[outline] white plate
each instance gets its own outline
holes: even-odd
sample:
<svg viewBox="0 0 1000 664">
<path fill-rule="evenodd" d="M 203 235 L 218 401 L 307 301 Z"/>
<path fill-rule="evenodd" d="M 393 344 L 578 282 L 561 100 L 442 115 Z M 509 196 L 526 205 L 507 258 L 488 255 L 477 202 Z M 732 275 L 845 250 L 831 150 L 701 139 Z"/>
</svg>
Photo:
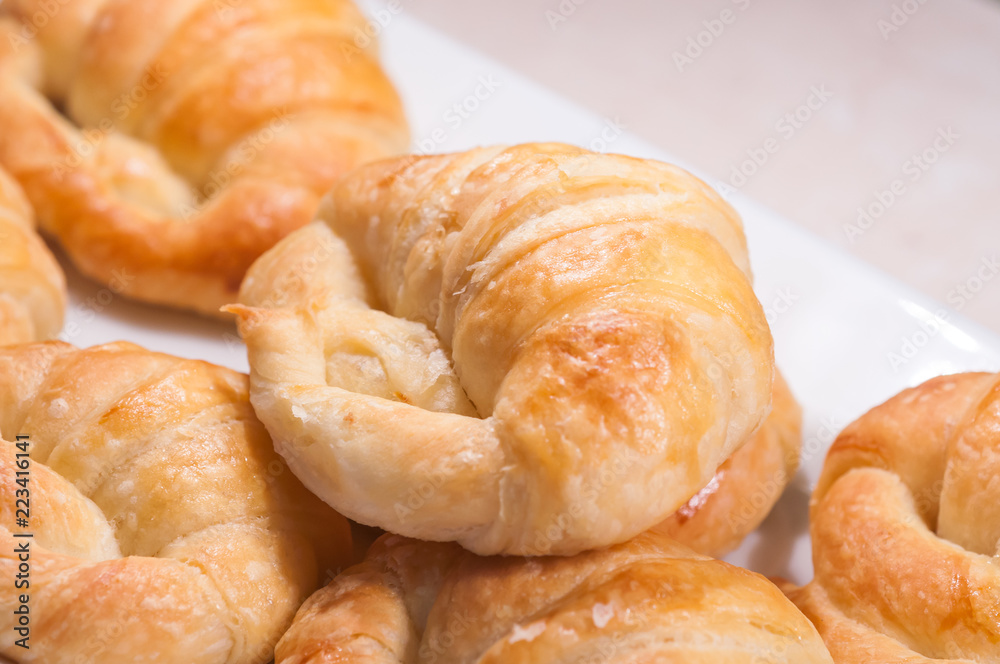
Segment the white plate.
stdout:
<svg viewBox="0 0 1000 664">
<path fill-rule="evenodd" d="M 943 307 L 820 241 L 737 193 L 729 198 L 745 218 L 757 280 L 757 291 L 773 320 L 778 362 L 805 409 L 805 450 L 801 472 L 764 525 L 729 560 L 768 575 L 779 575 L 801 583 L 811 578 L 807 522 L 807 496 L 818 475 L 826 448 L 840 429 L 858 415 L 903 388 L 939 374 L 975 369 L 1000 370 L 1000 338 L 953 313 L 945 324 L 929 324 Z M 453 151 L 483 144 L 551 140 L 674 162 L 671 156 L 614 127 L 614 121 L 585 111 L 506 68 L 407 16 L 404 10 L 386 21 L 381 37 L 386 65 L 403 95 L 414 130 L 415 143 L 421 151 Z M 245 351 L 231 326 L 128 302 L 72 273 L 70 277 L 72 306 L 63 338 L 82 347 L 124 338 L 157 350 L 211 361 L 246 371 Z M 916 352 L 911 359 L 902 358 L 903 339 L 910 339 Z M 905 362 L 893 364 L 891 353 L 898 353 Z M 369 15 L 384 4 L 369 3 Z M 458 112 L 455 103 L 475 110 Z"/>
</svg>

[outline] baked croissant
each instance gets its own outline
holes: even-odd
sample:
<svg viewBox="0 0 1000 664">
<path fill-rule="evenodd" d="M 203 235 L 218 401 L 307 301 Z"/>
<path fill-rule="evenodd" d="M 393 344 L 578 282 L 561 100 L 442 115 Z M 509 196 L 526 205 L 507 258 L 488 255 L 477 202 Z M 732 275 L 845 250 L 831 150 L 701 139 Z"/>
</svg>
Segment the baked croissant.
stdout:
<svg viewBox="0 0 1000 664">
<path fill-rule="evenodd" d="M 16 183 L 0 167 L 0 345 L 41 340 L 55 336 L 62 327 L 66 303 L 65 278 L 51 253 L 35 231 L 32 210 Z"/>
<path fill-rule="evenodd" d="M 409 138 L 400 100 L 377 62 L 373 40 L 364 38 L 367 22 L 350 0 L 5 0 L 0 7 L 0 160 L 22 184 L 38 213 L 40 228 L 58 238 L 79 270 L 96 280 L 117 285 L 126 296 L 218 315 L 219 306 L 234 300 L 243 275 L 253 260 L 287 233 L 312 220 L 320 198 L 336 178 L 360 163 L 405 151 Z M 59 115 L 53 104 L 66 109 L 67 117 Z"/>
<path fill-rule="evenodd" d="M 118 342 L 81 351 L 60 342 L 0 348 L 0 551 L 0 571 L 6 581 L 0 589 L 0 652 L 20 662 L 130 664 L 137 662 L 191 664 L 245 664 L 269 662 L 275 645 L 303 601 L 351 555 L 348 523 L 302 487 L 277 456 L 249 404 L 246 376 L 202 362 L 179 359 Z M 30 589 L 17 590 L 13 581 L 20 565 L 17 547 L 27 541 L 30 547 Z M 29 650 L 14 645 L 26 635 L 16 632 L 21 592 L 30 595 Z M 28 517 L 15 511 L 25 485 L 29 494 Z M 31 455 L 29 462 L 15 443 L 15 437 Z M 27 531 L 34 539 L 15 537 Z"/>
<path fill-rule="evenodd" d="M 772 411 L 758 431 L 751 438 L 720 466 L 712 480 L 683 506 L 654 529 L 703 554 L 718 558 L 738 547 L 748 534 L 756 530 L 768 515 L 795 474 L 800 461 L 802 412 L 780 372 L 775 372 Z"/>
<path fill-rule="evenodd" d="M 664 520 L 707 484 L 720 465 L 758 428 L 770 405 L 773 370 L 772 338 L 752 289 L 741 223 L 735 211 L 701 181 L 671 165 L 552 144 L 530 144 L 447 155 L 391 160 L 364 167 L 337 183 L 320 214 L 321 221 L 287 238 L 253 265 L 241 289 L 240 328 L 249 350 L 252 402 L 290 466 L 311 490 L 353 520 L 419 539 L 457 541 L 477 554 L 567 554 L 624 541 Z"/>
<path fill-rule="evenodd" d="M 811 502 L 811 530 L 815 579 L 804 588 L 788 590 L 791 598 L 816 623 L 837 663 L 996 662 L 1000 656 L 1000 453 L 1000 374 L 971 373 L 935 378 L 880 405 L 846 428 L 832 445 Z"/>
<path fill-rule="evenodd" d="M 815 629 L 773 585 L 759 575 L 694 553 L 660 534 L 646 533 L 628 543 L 572 557 L 517 558 L 509 557 L 478 558 L 453 544 L 426 543 L 390 535 L 378 540 L 363 564 L 350 568 L 305 603 L 276 649 L 276 664 L 360 663 L 373 664 L 492 664 L 596 662 L 618 664 L 642 662 L 827 663 L 832 661 Z"/>
</svg>

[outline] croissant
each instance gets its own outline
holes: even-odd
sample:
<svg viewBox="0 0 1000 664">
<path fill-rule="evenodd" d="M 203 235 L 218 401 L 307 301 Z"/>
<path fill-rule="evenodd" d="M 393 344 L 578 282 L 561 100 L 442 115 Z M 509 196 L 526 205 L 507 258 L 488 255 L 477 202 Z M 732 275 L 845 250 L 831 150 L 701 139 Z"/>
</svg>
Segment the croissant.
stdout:
<svg viewBox="0 0 1000 664">
<path fill-rule="evenodd" d="M 365 18 L 349 0 L 129 0 L 5 0 L 0 6 L 0 159 L 19 181 L 36 209 L 41 228 L 58 239 L 81 272 L 138 299 L 218 315 L 219 306 L 234 300 L 242 277 L 253 260 L 287 233 L 312 220 L 320 198 L 336 178 L 359 163 L 405 151 L 410 140 L 400 100 L 378 63 Z M 65 118 L 53 107 L 66 108 Z"/>
<path fill-rule="evenodd" d="M 797 470 L 800 461 L 802 412 L 780 372 L 775 372 L 772 411 L 758 431 L 751 438 L 720 466 L 712 480 L 675 513 L 653 528 L 700 553 L 718 558 L 737 548 L 747 535 L 757 529 L 770 512 Z"/>
<path fill-rule="evenodd" d="M 760 305 L 752 292 L 742 226 L 736 212 L 702 182 L 674 166 L 554 144 L 532 144 L 449 155 L 405 158 L 364 166 L 335 185 L 317 223 L 287 238 L 254 265 L 241 288 L 240 329 L 249 350 L 252 402 L 290 466 L 309 488 L 350 519 L 424 540 L 457 541 L 478 554 L 569 554 L 626 540 L 663 520 L 709 483 L 717 468 L 758 428 L 770 405 L 773 370 L 772 340 Z"/>
<path fill-rule="evenodd" d="M 867 413 L 843 431 L 831 447 L 811 502 L 811 530 L 815 579 L 802 589 L 787 589 L 791 598 L 816 624 L 837 663 L 993 662 L 1000 656 L 1000 564 L 1000 374 L 969 373 L 937 378 L 905 391 Z"/>
<path fill-rule="evenodd" d="M 573 557 L 516 558 L 508 557 L 479 558 L 452 544 L 426 543 L 389 535 L 378 540 L 364 562 L 344 572 L 306 602 L 276 648 L 276 664 L 364 663 L 377 664 L 593 662 L 620 664 L 639 662 L 793 662 L 800 664 L 832 661 L 815 629 L 775 587 L 760 575 L 699 555 L 661 535 L 646 533 L 627 543 Z"/>
<path fill-rule="evenodd" d="M 48 339 L 56 335 L 62 327 L 67 298 L 65 280 L 62 272 L 48 248 L 34 230 L 34 217 L 30 206 L 17 184 L 0 168 L 0 345 Z"/>
<path fill-rule="evenodd" d="M 270 439 L 250 408 L 246 376 L 202 362 L 182 360 L 121 342 L 80 351 L 62 342 L 0 348 L 0 499 L 0 571 L 6 581 L 0 588 L 0 653 L 19 662 L 129 664 L 137 662 L 191 664 L 248 664 L 269 662 L 275 645 L 301 603 L 351 556 L 348 523 L 302 487 L 274 452 Z M 13 580 L 26 563 L 30 586 L 17 590 Z M 21 633 L 17 609 L 27 603 L 30 626 Z M 29 546 L 27 564 L 17 551 Z M 26 650 L 15 643 L 27 636 Z"/>
</svg>

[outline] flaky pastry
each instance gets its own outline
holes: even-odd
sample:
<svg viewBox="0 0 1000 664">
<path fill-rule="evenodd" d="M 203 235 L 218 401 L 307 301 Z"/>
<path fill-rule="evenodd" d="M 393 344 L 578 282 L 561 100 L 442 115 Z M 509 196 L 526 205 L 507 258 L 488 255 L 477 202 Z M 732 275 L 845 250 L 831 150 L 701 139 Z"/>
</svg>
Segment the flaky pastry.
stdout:
<svg viewBox="0 0 1000 664">
<path fill-rule="evenodd" d="M 66 304 L 66 288 L 64 275 L 42 239 L 35 233 L 33 211 L 17 184 L 0 167 L 0 345 L 49 339 L 56 335 L 62 327 Z"/>
<path fill-rule="evenodd" d="M 363 564 L 350 568 L 305 603 L 276 649 L 276 664 L 435 664 L 534 664 L 680 662 L 768 664 L 832 662 L 814 628 L 774 586 L 759 575 L 694 553 L 662 535 L 646 533 L 627 543 L 571 557 L 477 557 L 452 544 L 426 543 L 390 535 L 378 540 Z"/>
<path fill-rule="evenodd" d="M 131 275 L 122 291 L 131 297 L 217 315 L 219 306 L 234 300 L 243 275 L 253 260 L 287 233 L 312 220 L 320 198 L 336 178 L 360 163 L 405 151 L 409 138 L 400 100 L 379 65 L 367 22 L 350 0 L 5 0 L 0 7 L 0 160 L 22 184 L 36 210 L 41 229 L 57 237 L 82 273 L 107 284 L 119 273 Z"/>
<path fill-rule="evenodd" d="M 629 539 L 665 519 L 708 483 L 718 468 L 759 426 L 770 406 L 773 371 L 772 339 L 761 308 L 752 291 L 742 225 L 735 211 L 706 185 L 679 168 L 653 161 L 599 154 L 559 144 L 530 144 L 508 148 L 496 147 L 449 155 L 395 159 L 363 167 L 336 184 L 320 213 L 320 221 L 290 236 L 254 264 L 241 288 L 240 329 L 249 349 L 252 402 L 293 470 L 311 490 L 350 518 L 403 535 L 434 541 L 454 540 L 478 554 L 568 554 Z"/>
<path fill-rule="evenodd" d="M 780 372 L 775 372 L 772 411 L 755 435 L 721 465 L 710 482 L 675 513 L 654 528 L 700 553 L 718 558 L 738 547 L 748 534 L 756 530 L 768 515 L 795 474 L 800 461 L 802 411 Z"/>
<path fill-rule="evenodd" d="M 247 376 L 202 362 L 179 359 L 118 342 L 81 351 L 60 342 L 0 348 L 0 544 L 0 652 L 23 663 L 66 664 L 264 664 L 302 602 L 352 554 L 347 521 L 306 491 L 274 452 L 269 437 L 249 406 Z M 26 634 L 18 631 L 21 595 L 27 595 L 30 616 Z M 13 582 L 20 569 L 30 584 L 19 590 Z M 15 644 L 27 635 L 27 649 Z M 17 552 L 28 543 L 27 559 Z"/>
<path fill-rule="evenodd" d="M 790 597 L 814 621 L 838 664 L 892 664 L 997 662 L 1000 654 L 1000 375 L 971 373 L 937 378 L 899 394 L 854 422 L 834 441 L 811 501 L 811 530 L 815 579 L 803 589 L 788 589 Z"/>
</svg>

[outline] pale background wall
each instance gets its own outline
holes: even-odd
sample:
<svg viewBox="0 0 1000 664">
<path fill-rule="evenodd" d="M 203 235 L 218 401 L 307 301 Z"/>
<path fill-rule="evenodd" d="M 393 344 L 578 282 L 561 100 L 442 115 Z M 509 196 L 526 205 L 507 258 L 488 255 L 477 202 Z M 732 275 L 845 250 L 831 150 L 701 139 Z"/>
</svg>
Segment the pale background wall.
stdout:
<svg viewBox="0 0 1000 664">
<path fill-rule="evenodd" d="M 404 10 L 607 117 L 620 118 L 627 128 L 679 157 L 720 183 L 734 185 L 793 221 L 1000 332 L 1000 267 L 989 262 L 1000 255 L 1000 1 L 984 0 L 846 0 L 839 1 L 713 0 L 694 2 L 639 0 L 401 0 Z M 744 182 L 735 171 L 755 152 L 760 160 L 767 140 L 773 154 Z M 879 197 L 886 202 L 894 198 L 882 215 L 858 225 L 858 207 L 879 211 Z M 927 149 L 931 166 L 912 160 Z M 961 296 L 957 287 L 965 285 L 980 292 Z M 798 109 L 816 91 L 812 110 Z M 805 121 L 782 119 L 798 110 Z M 698 36 L 706 47 L 686 49 Z M 979 270 L 990 280 L 976 282 Z"/>
</svg>

